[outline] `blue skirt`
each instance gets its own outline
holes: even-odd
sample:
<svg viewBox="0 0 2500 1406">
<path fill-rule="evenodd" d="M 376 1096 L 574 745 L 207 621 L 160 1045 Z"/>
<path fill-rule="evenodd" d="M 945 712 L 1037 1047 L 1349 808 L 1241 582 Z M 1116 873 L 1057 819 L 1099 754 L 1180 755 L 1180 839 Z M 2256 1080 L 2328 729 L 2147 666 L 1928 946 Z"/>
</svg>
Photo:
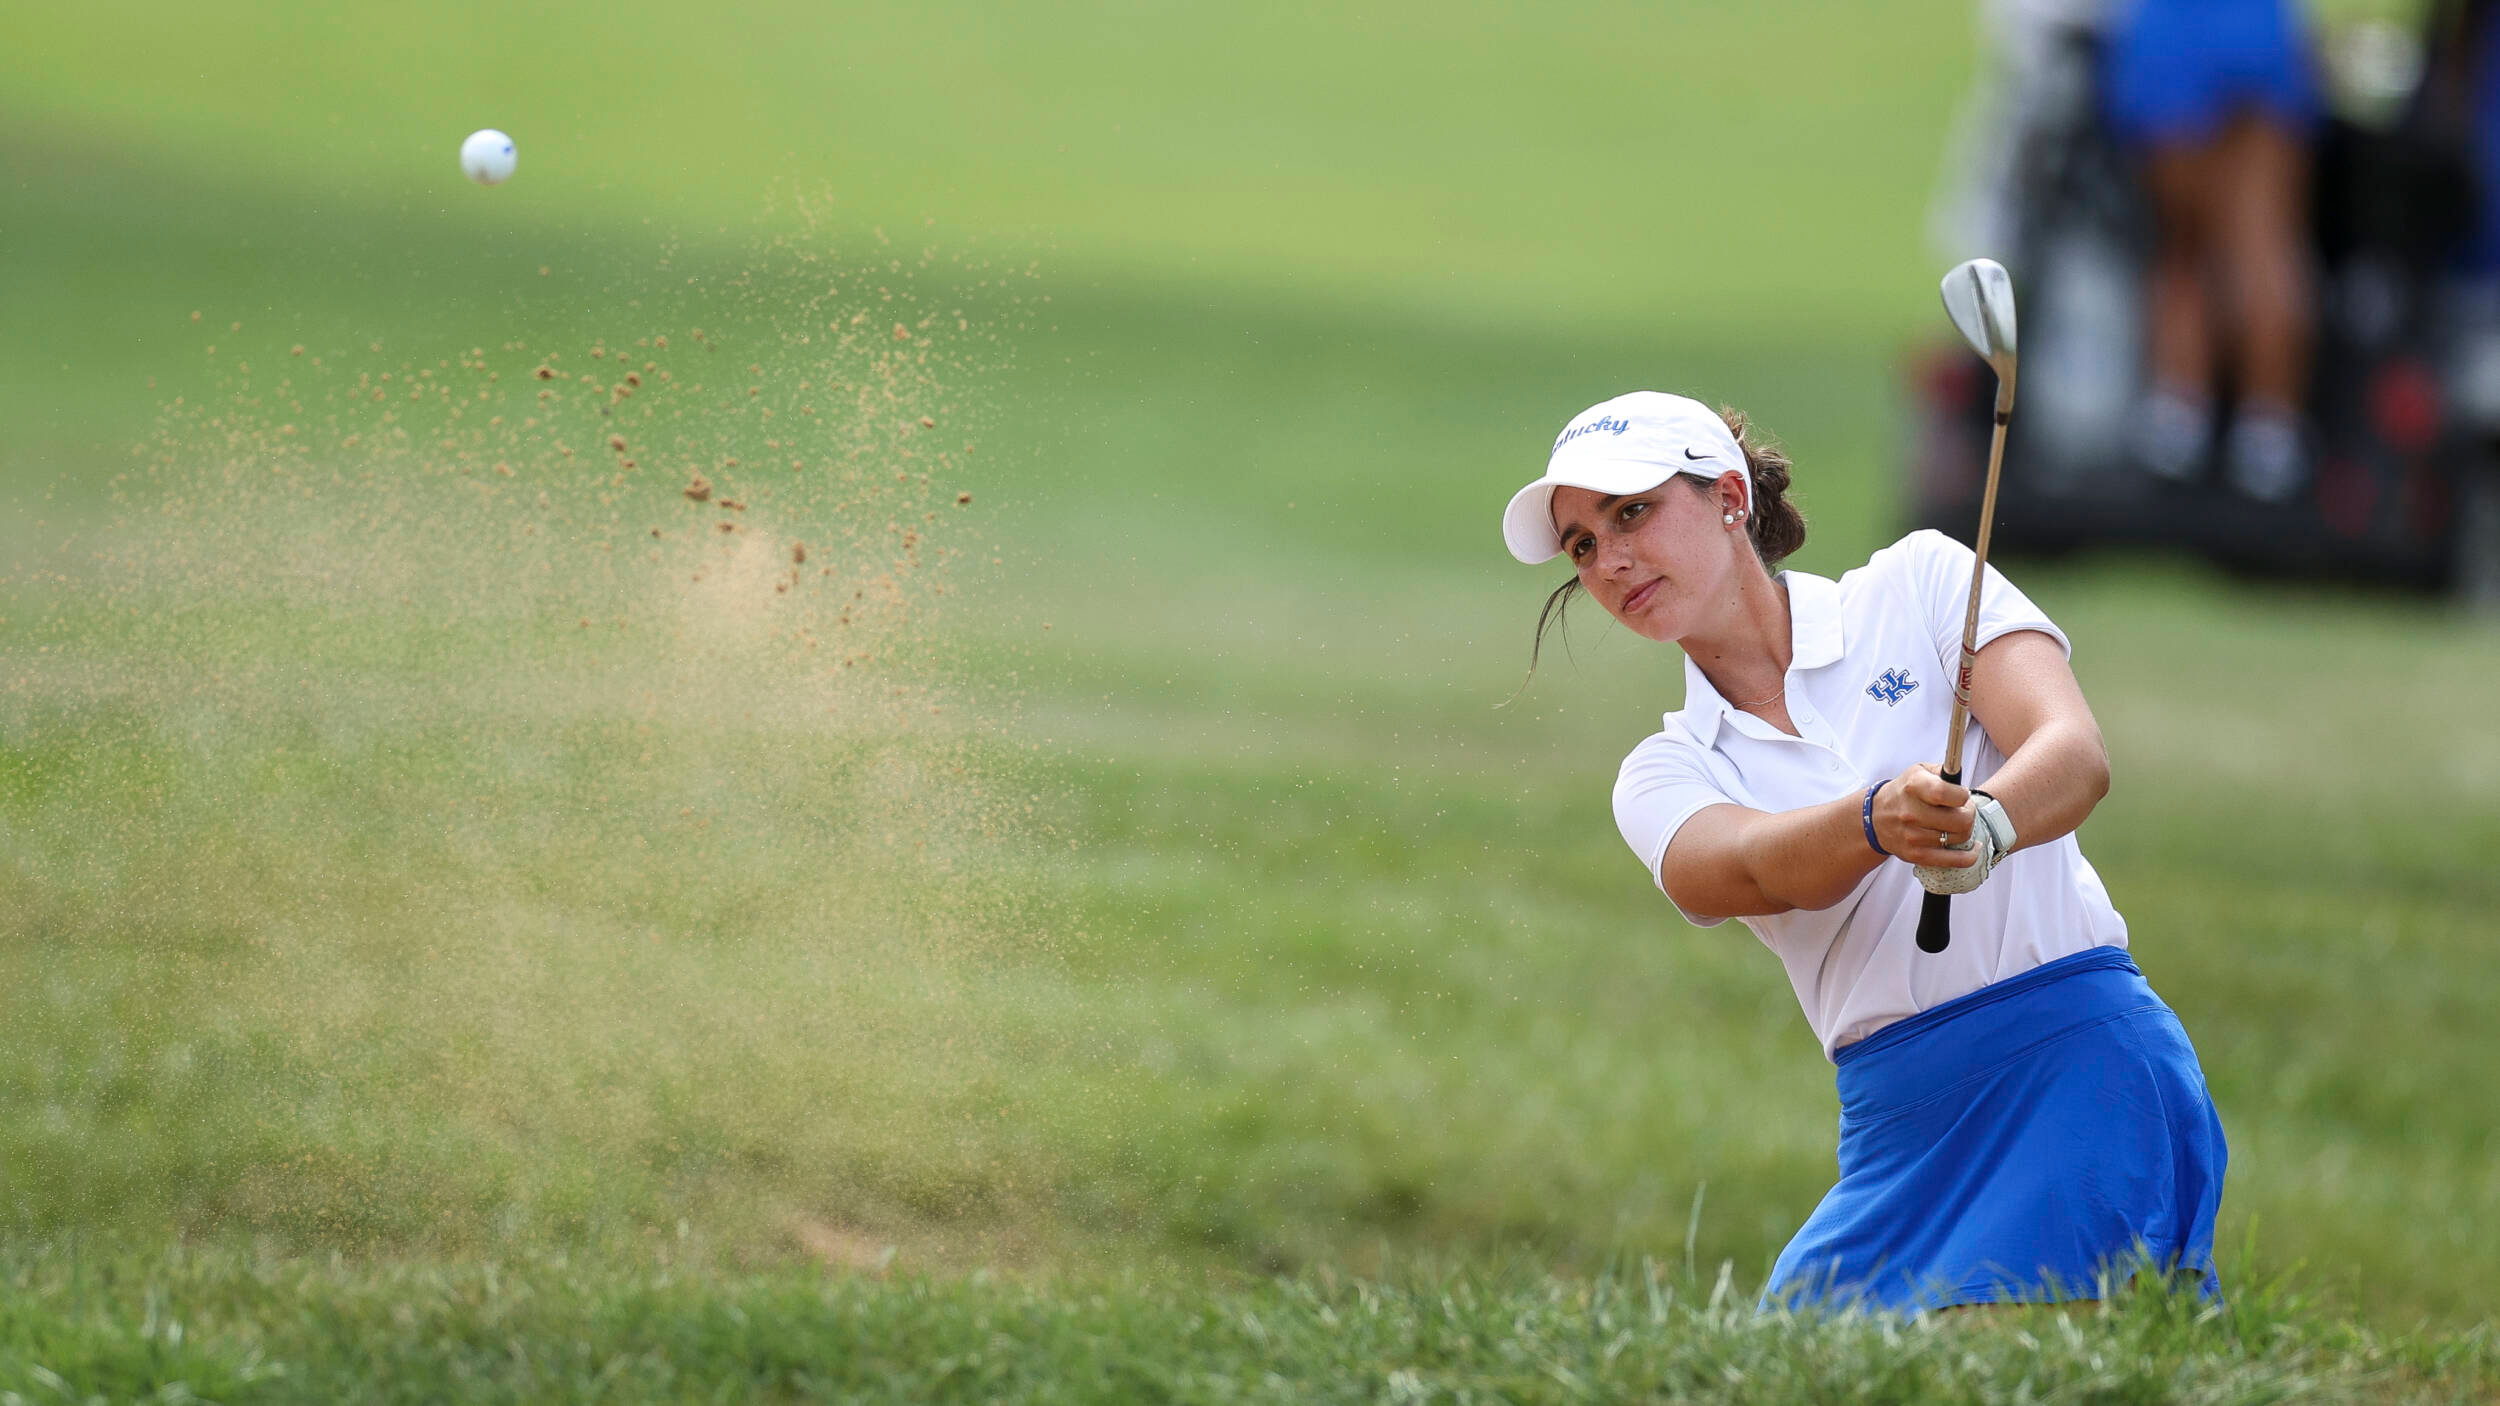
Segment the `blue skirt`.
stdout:
<svg viewBox="0 0 2500 1406">
<path fill-rule="evenodd" d="M 2103 946 L 2063 958 L 1903 1020 L 1838 1053 L 1840 1179 L 1779 1257 L 1763 1305 L 1866 1307 L 1909 1312 L 1958 1304 L 2098 1298 L 2104 1271 L 2144 1261 L 2195 1275 L 2204 1293 L 2218 1292 L 2211 1253 L 2228 1149 L 2195 1053 L 2175 1014 L 2152 991 L 2124 949 Z"/>
</svg>

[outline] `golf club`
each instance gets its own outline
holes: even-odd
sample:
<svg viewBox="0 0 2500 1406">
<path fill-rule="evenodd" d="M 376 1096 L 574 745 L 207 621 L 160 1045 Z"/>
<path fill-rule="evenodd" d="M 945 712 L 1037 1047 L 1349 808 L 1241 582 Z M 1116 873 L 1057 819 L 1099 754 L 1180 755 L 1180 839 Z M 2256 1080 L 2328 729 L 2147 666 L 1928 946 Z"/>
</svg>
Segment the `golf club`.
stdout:
<svg viewBox="0 0 2500 1406">
<path fill-rule="evenodd" d="M 1946 781 L 1960 785 L 1980 603 L 2001 466 L 2016 384 L 2016 313 L 2010 276 L 1999 262 L 1983 258 L 1966 261 L 1949 270 L 1941 282 L 1942 297 L 1950 319 L 1975 351 L 1991 366 L 1997 380 L 1992 432 L 1958 665 L 1954 677 L 1954 698 L 1941 773 Z M 1942 953 L 1950 944 L 1950 895 L 1929 892 L 1924 897 L 1916 938 L 1920 951 Z"/>
</svg>

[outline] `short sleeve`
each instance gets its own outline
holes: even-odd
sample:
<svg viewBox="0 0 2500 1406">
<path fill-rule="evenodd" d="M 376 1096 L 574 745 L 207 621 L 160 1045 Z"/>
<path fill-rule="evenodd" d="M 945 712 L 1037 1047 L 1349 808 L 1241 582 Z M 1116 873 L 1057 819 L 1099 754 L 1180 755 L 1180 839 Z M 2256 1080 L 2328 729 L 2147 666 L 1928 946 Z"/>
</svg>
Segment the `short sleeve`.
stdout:
<svg viewBox="0 0 2500 1406">
<path fill-rule="evenodd" d="M 1662 732 L 1646 739 L 1624 760 L 1612 798 L 1619 831 L 1654 883 L 1664 892 L 1659 866 L 1674 836 L 1693 815 L 1713 805 L 1740 804 L 1722 792 L 1710 778 L 1705 763 L 1690 740 Z M 1678 906 L 1677 911 L 1694 926 L 1711 927 L 1725 921 L 1723 917 L 1698 916 Z"/>
<path fill-rule="evenodd" d="M 1949 672 L 1958 667 L 1961 636 L 1968 604 L 1971 569 L 1977 557 L 1970 547 L 1938 531 L 1921 529 L 1876 555 L 1884 560 L 1919 607 L 1935 641 L 1938 656 Z M 2063 632 L 1992 564 L 1985 569 L 1974 649 L 1983 648 L 1997 637 L 2023 630 L 2036 630 L 2053 638 L 2070 658 L 2072 646 Z"/>
</svg>

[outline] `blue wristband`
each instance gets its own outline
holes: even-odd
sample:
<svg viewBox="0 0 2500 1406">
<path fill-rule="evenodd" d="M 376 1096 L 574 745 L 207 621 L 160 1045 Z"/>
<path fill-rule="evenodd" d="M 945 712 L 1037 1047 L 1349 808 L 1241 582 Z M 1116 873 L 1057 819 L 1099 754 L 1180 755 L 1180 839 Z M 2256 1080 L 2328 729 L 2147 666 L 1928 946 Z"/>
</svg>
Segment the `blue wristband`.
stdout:
<svg viewBox="0 0 2500 1406">
<path fill-rule="evenodd" d="M 1866 792 L 1862 806 L 1862 823 L 1867 844 L 1881 856 L 1892 857 L 1878 841 L 1872 817 L 1873 805 L 1877 793 L 1886 782 L 1878 782 Z"/>
</svg>

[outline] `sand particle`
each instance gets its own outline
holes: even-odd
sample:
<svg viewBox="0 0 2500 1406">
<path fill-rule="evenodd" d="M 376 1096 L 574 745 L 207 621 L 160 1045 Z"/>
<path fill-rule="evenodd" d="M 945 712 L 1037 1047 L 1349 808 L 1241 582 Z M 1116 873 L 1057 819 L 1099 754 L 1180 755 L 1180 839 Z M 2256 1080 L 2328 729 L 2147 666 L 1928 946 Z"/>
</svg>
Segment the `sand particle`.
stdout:
<svg viewBox="0 0 2500 1406">
<path fill-rule="evenodd" d="M 962 506 L 969 505 L 972 500 L 972 494 L 968 492 L 959 492 L 956 498 L 956 502 L 958 506 Z"/>
<path fill-rule="evenodd" d="M 683 490 L 684 496 L 692 501 L 701 502 L 709 500 L 712 492 L 712 484 L 705 476 L 697 472 Z"/>
<path fill-rule="evenodd" d="M 624 452 L 628 444 L 622 435 L 611 435 L 608 440 L 609 447 L 614 451 L 620 453 Z"/>
</svg>

